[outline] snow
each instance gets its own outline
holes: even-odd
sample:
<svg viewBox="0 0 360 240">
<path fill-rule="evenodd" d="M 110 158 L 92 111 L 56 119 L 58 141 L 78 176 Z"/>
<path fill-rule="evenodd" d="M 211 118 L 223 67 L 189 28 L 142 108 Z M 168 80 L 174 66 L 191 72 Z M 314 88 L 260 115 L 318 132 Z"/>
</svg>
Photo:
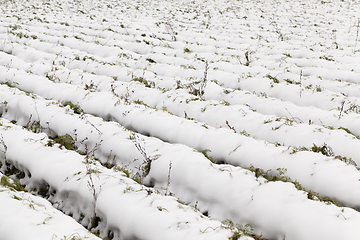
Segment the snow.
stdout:
<svg viewBox="0 0 360 240">
<path fill-rule="evenodd" d="M 10 184 L 2 184 L 0 192 L 1 205 L 0 232 L 3 239 L 57 239 L 185 239 L 252 239 L 256 238 L 301 240 L 322 239 L 358 239 L 360 218 L 360 172 L 359 83 L 358 2 L 345 0 L 338 2 L 314 1 L 218 1 L 117 1 L 15 1 L 1 3 L 0 30 L 0 175 L 10 181 L 19 181 L 26 188 L 15 190 Z M 246 224 L 251 224 L 253 232 L 245 231 Z"/>
<path fill-rule="evenodd" d="M 74 238 L 83 239 L 92 239 L 94 240 L 101 239 L 96 237 L 72 218 L 64 214 L 52 206 L 51 203 L 40 197 L 24 192 L 15 191 L 1 185 L 0 190 L 0 200 L 1 198 L 0 214 L 2 220 L 0 226 L 1 238 L 5 240 L 8 239 L 70 239 Z M 4 179 L 7 177 L 1 174 L 1 178 Z M 7 180 L 11 183 L 11 179 Z"/>
</svg>

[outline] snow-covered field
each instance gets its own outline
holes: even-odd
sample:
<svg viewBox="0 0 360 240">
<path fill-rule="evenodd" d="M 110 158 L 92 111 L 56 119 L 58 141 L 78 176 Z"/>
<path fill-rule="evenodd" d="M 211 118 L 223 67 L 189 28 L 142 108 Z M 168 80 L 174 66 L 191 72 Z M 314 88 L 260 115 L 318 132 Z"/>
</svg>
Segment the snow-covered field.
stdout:
<svg viewBox="0 0 360 240">
<path fill-rule="evenodd" d="M 0 240 L 47 239 L 196 240 L 246 239 L 309 240 L 354 240 L 360 238 L 360 147 L 360 1 L 274 0 L 225 0 L 149 0 L 145 1 L 97 0 L 56 1 L 52 0 L 0 1 Z"/>
</svg>

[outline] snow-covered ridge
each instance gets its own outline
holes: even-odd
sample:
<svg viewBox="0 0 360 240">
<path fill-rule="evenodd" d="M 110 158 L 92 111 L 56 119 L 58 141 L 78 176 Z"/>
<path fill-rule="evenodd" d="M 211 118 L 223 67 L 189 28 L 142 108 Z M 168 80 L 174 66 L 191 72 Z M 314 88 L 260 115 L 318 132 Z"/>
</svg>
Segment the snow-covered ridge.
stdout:
<svg viewBox="0 0 360 240">
<path fill-rule="evenodd" d="M 320 239 L 357 239 L 359 235 L 360 165 L 359 34 L 358 3 L 354 1 L 329 2 L 323 1 L 196 1 L 117 1 L 14 1 L 0 2 L 0 149 L 1 171 L 4 180 L 12 178 L 32 193 L 12 192 L 9 184 L 0 190 L 0 196 L 10 206 L 22 207 L 16 198 L 31 197 L 61 210 L 104 239 L 283 239 L 297 240 Z M 49 225 L 38 237 L 55 236 L 61 238 L 97 238 L 80 227 L 79 233 L 74 233 L 75 224 L 60 232 Z M 69 218 L 59 213 L 58 221 L 67 224 Z M 23 226 L 29 233 L 37 230 L 28 228 L 31 221 L 25 222 Z M 9 230 L 4 236 L 20 239 Z M 34 216 L 44 214 L 35 208 Z"/>
<path fill-rule="evenodd" d="M 101 240 L 92 234 L 73 219 L 53 207 L 50 202 L 47 201 L 40 197 L 28 193 L 15 191 L 11 186 L 13 186 L 12 180 L 0 173 L 1 180 L 0 193 L 1 204 L 0 207 L 0 215 L 2 220 L 0 225 L 1 239 L 73 239 L 71 238 L 82 239 Z M 16 228 L 14 228 L 14 222 L 16 222 Z"/>
<path fill-rule="evenodd" d="M 13 166 L 25 173 L 25 177 L 20 181 L 30 189 L 37 189 L 45 195 L 49 196 L 49 200 L 59 207 L 64 212 L 71 215 L 85 226 L 92 227 L 102 236 L 107 236 L 109 230 L 114 238 L 129 239 L 134 236 L 140 239 L 182 239 L 186 238 L 191 239 L 225 239 L 231 236 L 231 231 L 221 227 L 221 223 L 205 218 L 199 213 L 187 206 L 183 206 L 172 197 L 162 196 L 152 192 L 153 190 L 140 185 L 130 179 L 122 172 L 107 169 L 92 159 L 88 155 L 84 157 L 76 153 L 62 150 L 49 146 L 49 139 L 43 134 L 33 134 L 2 119 L 1 134 L 1 150 L 4 156 L 2 163 L 2 170 L 6 172 Z M 94 218 L 99 218 L 99 226 L 94 225 Z M 136 229 L 147 229 L 147 231 L 140 231 Z"/>
</svg>

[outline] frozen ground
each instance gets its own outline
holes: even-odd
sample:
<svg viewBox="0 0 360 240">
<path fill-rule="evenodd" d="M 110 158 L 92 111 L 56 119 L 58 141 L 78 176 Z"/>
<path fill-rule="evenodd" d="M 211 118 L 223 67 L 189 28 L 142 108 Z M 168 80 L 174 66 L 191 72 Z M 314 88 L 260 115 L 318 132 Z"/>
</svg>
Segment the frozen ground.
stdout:
<svg viewBox="0 0 360 240">
<path fill-rule="evenodd" d="M 313 240 L 360 239 L 360 172 L 357 166 L 360 162 L 360 16 L 359 1 L 318 1 L 312 0 L 248 1 L 192 0 L 145 1 L 95 0 L 90 1 L 15 0 L 0 2 L 0 240 L 45 239 L 198 240 L 240 239 Z"/>
</svg>

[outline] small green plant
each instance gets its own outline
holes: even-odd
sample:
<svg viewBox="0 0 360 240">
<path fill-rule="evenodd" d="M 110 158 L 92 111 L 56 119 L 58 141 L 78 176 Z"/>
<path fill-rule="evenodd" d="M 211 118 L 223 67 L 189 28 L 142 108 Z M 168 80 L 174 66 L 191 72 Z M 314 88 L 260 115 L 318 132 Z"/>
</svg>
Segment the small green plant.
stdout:
<svg viewBox="0 0 360 240">
<path fill-rule="evenodd" d="M 141 77 L 137 77 L 131 80 L 134 81 L 139 82 L 145 85 L 145 87 L 150 88 L 155 88 L 155 82 L 146 80 L 145 78 Z"/>
<path fill-rule="evenodd" d="M 262 170 L 264 169 L 256 168 L 252 165 L 247 169 L 255 173 L 255 175 L 257 178 L 262 177 L 268 180 L 269 181 L 277 181 L 288 182 L 292 182 L 291 178 L 287 176 L 286 175 L 287 169 L 285 168 L 277 168 L 276 171 L 278 173 L 274 174 L 271 174 L 272 170 L 270 169 L 266 171 Z"/>
<path fill-rule="evenodd" d="M 342 161 L 348 165 L 352 165 L 356 167 L 357 167 L 357 165 L 355 161 L 353 160 L 352 159 L 352 158 L 343 157 L 343 156 L 338 155 L 333 158 L 340 160 L 341 161 Z"/>
<path fill-rule="evenodd" d="M 292 54 L 287 53 L 283 53 L 283 55 L 289 58 L 293 57 L 290 55 Z"/>
<path fill-rule="evenodd" d="M 82 108 L 78 105 L 73 104 L 71 101 L 67 101 L 64 103 L 63 104 L 64 107 L 69 106 L 70 106 L 70 107 L 74 112 L 76 114 L 83 114 L 84 112 Z"/>
<path fill-rule="evenodd" d="M 209 149 L 205 149 L 200 152 L 208 159 L 212 162 L 214 162 L 213 158 L 208 155 L 209 154 L 207 153 L 212 151 Z"/>
<path fill-rule="evenodd" d="M 246 136 L 246 137 L 250 137 L 250 134 L 245 131 L 247 130 L 244 130 L 240 132 L 240 134 Z"/>
<path fill-rule="evenodd" d="M 24 127 L 26 129 L 35 133 L 40 133 L 43 129 L 43 128 L 40 123 L 40 121 L 36 120 L 38 121 L 31 121 L 31 116 L 33 115 L 30 115 L 30 118 L 28 122 Z"/>
<path fill-rule="evenodd" d="M 296 80 L 286 79 L 282 79 L 289 84 L 301 85 L 300 84 L 300 82 L 294 81 Z"/>
<path fill-rule="evenodd" d="M 68 134 L 64 134 L 66 135 L 58 136 L 56 137 L 48 141 L 49 142 L 45 145 L 51 147 L 55 144 L 54 143 L 60 144 L 59 148 L 65 147 L 68 150 L 76 151 L 77 149 L 76 145 L 75 147 L 75 142 L 73 138 Z"/>
<path fill-rule="evenodd" d="M 49 196 L 49 192 L 50 186 L 46 183 L 45 182 L 39 186 L 37 190 L 38 195 L 43 196 L 41 197 L 45 198 Z"/>
<path fill-rule="evenodd" d="M 227 229 L 229 229 L 233 231 L 233 234 L 230 238 L 229 236 L 229 240 L 237 240 L 243 236 L 251 236 L 249 237 L 255 236 L 254 231 L 254 230 L 251 224 L 239 225 L 241 224 L 234 224 L 234 222 L 228 219 L 222 222 L 223 227 Z"/>
<path fill-rule="evenodd" d="M 289 113 L 291 117 L 284 116 L 276 118 L 275 121 L 278 122 L 283 122 L 282 124 L 278 126 L 273 128 L 272 130 L 274 130 L 274 131 L 279 129 L 280 127 L 284 125 L 291 126 L 295 123 L 298 124 L 303 123 L 303 122 L 300 118 L 292 116 L 290 112 Z"/>
<path fill-rule="evenodd" d="M 230 90 L 226 89 L 225 88 L 223 92 L 226 94 L 230 94 L 232 92 Z"/>
<path fill-rule="evenodd" d="M 13 165 L 8 162 L 4 161 L 6 162 L 3 162 L 5 166 L 4 170 L 4 174 L 1 178 L 0 183 L 1 185 L 9 187 L 11 190 L 22 191 L 26 191 L 24 187 L 20 182 L 20 179 L 22 179 L 25 177 L 25 173 L 17 168 Z M 7 177 L 9 176 L 14 177 L 14 179 Z M 1 163 L 0 163 L 1 166 L 3 164 Z"/>
<path fill-rule="evenodd" d="M 151 58 L 146 58 L 146 62 L 147 61 L 150 63 L 156 63 L 156 61 Z"/>
<path fill-rule="evenodd" d="M 320 56 L 319 59 L 330 61 L 335 61 L 332 56 L 328 56 L 324 55 L 325 56 Z"/>
<path fill-rule="evenodd" d="M 298 147 L 292 146 L 288 148 L 291 150 L 290 154 L 294 154 L 300 151 L 309 151 L 311 150 L 305 147 Z"/>
<path fill-rule="evenodd" d="M 164 211 L 169 212 L 167 209 L 160 206 L 157 206 L 157 209 L 160 211 Z"/>
<path fill-rule="evenodd" d="M 221 104 L 225 106 L 230 106 L 231 104 L 225 100 L 221 100 L 220 103 Z"/>
<path fill-rule="evenodd" d="M 267 119 L 269 120 L 264 120 L 264 124 L 267 124 L 272 122 L 274 120 L 270 119 Z"/>
<path fill-rule="evenodd" d="M 113 170 L 115 171 L 119 171 L 123 172 L 126 176 L 126 177 L 130 178 L 132 173 L 130 173 L 132 172 L 122 167 L 118 166 L 114 166 Z"/>
<path fill-rule="evenodd" d="M 318 92 L 322 92 L 323 90 L 323 89 L 320 85 L 316 85 L 315 90 Z"/>
<path fill-rule="evenodd" d="M 348 109 L 344 110 L 344 114 L 345 112 L 346 114 L 350 112 L 353 112 L 357 114 L 360 114 L 360 106 L 356 104 L 350 104 L 350 107 Z"/>
<path fill-rule="evenodd" d="M 11 186 L 12 187 L 10 182 L 8 178 L 9 177 L 7 177 L 3 175 L 0 180 L 0 184 L 3 186 L 7 186 L 7 187 Z"/>
<path fill-rule="evenodd" d="M 349 130 L 348 128 L 342 127 L 341 126 L 337 129 L 345 130 L 344 131 L 356 138 L 360 140 L 360 136 L 356 135 Z"/>
<path fill-rule="evenodd" d="M 92 80 L 89 84 L 85 84 L 85 88 L 83 89 L 88 90 L 92 92 L 95 92 L 97 88 L 97 87 Z"/>
<path fill-rule="evenodd" d="M 189 65 L 181 65 L 179 66 L 185 69 L 191 69 L 196 70 L 196 69 L 193 65 L 187 64 Z"/>
<path fill-rule="evenodd" d="M 25 191 L 25 188 L 20 184 L 20 180 L 18 179 L 14 180 L 4 175 L 3 175 L 0 180 L 0 185 L 1 185 L 10 189 L 11 190 L 21 191 Z"/>
<path fill-rule="evenodd" d="M 184 50 L 184 53 L 191 53 L 192 52 L 189 48 L 185 47 L 187 48 L 184 48 L 183 52 Z"/>
<path fill-rule="evenodd" d="M 276 83 L 277 84 L 281 82 L 277 79 L 277 78 L 272 76 L 269 74 L 268 74 L 265 76 L 274 82 L 272 83 Z"/>
<path fill-rule="evenodd" d="M 99 225 L 100 221 L 101 223 L 101 218 L 95 215 L 95 216 L 92 217 L 90 222 L 90 226 L 88 227 L 91 232 L 97 236 L 100 236 L 100 230 L 96 230 Z"/>
<path fill-rule="evenodd" d="M 329 156 L 334 156 L 334 154 L 332 148 L 325 143 L 321 146 L 317 146 L 316 144 L 313 144 L 313 147 L 311 149 L 313 152 L 320 153 L 326 156 L 331 157 Z"/>
<path fill-rule="evenodd" d="M 310 85 L 305 86 L 305 89 L 312 89 L 313 85 L 312 84 L 308 84 Z"/>
</svg>

